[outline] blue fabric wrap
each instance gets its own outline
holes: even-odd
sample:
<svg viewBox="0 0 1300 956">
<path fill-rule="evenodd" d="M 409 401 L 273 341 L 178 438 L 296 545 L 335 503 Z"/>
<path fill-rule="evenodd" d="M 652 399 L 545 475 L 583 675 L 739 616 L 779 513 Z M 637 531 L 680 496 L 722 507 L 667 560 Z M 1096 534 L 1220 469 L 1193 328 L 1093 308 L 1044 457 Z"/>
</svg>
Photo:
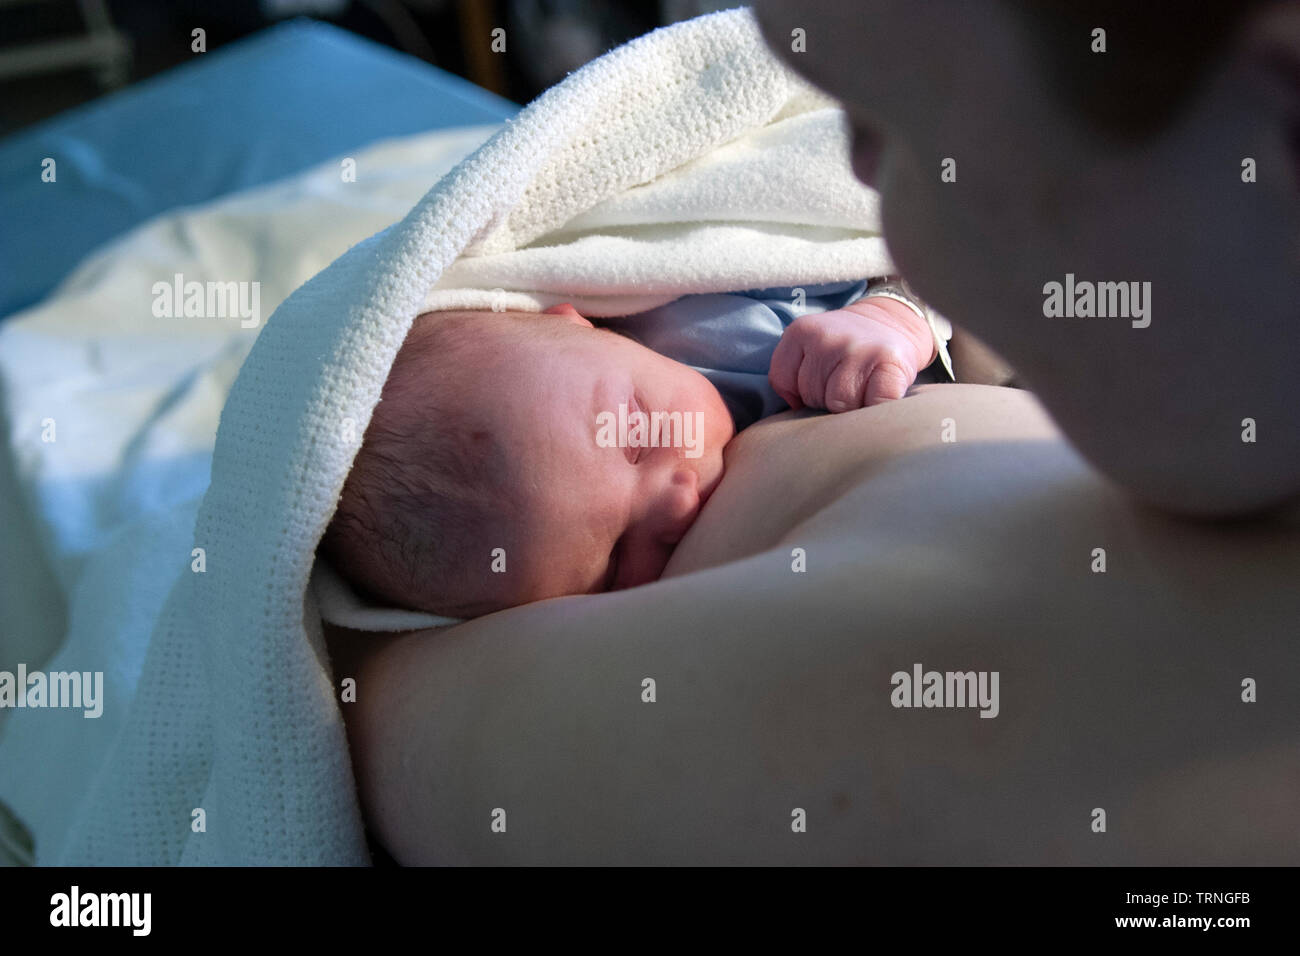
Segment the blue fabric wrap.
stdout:
<svg viewBox="0 0 1300 956">
<path fill-rule="evenodd" d="M 666 305 L 609 323 L 613 327 L 649 348 L 698 370 L 719 390 L 739 430 L 789 407 L 771 387 L 767 379 L 772 356 L 783 331 L 800 315 L 840 309 L 862 297 L 868 280 L 860 280 L 793 287 L 780 287 L 719 294 L 687 295 Z M 804 308 L 796 308 L 796 289 L 804 290 Z"/>
</svg>

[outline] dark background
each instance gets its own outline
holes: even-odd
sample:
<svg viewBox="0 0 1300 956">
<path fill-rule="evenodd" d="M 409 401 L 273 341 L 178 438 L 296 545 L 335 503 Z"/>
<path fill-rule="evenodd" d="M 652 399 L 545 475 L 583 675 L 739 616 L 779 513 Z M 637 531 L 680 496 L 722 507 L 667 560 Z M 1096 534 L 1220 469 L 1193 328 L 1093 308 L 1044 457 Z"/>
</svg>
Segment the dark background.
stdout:
<svg viewBox="0 0 1300 956">
<path fill-rule="evenodd" d="M 322 20 L 424 60 L 521 104 L 601 53 L 657 26 L 739 4 L 737 0 L 459 0 L 162 0 L 0 0 L 0 136 L 182 63 L 193 57 L 191 30 L 204 28 L 207 52 L 297 15 Z M 54 55 L 37 55 L 36 72 L 14 77 L 1 67 L 8 52 L 88 37 L 95 21 L 117 36 L 104 42 L 124 51 L 122 56 L 105 58 L 100 65 L 59 66 Z M 508 47 L 504 55 L 489 52 L 491 29 L 505 27 Z"/>
</svg>

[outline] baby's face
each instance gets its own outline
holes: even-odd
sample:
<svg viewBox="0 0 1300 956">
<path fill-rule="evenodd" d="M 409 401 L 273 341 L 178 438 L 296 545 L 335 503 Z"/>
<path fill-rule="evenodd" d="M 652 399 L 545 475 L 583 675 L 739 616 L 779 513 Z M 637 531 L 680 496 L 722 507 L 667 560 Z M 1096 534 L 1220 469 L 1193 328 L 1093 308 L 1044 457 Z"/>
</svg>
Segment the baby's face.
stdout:
<svg viewBox="0 0 1300 956">
<path fill-rule="evenodd" d="M 482 599 L 491 606 L 508 607 L 547 597 L 624 588 L 655 581 L 723 474 L 723 448 L 734 434 L 734 423 L 718 391 L 698 372 L 611 331 L 598 329 L 567 305 L 526 321 L 553 323 L 557 333 L 481 350 L 483 367 L 464 377 L 472 394 L 463 396 L 512 455 L 502 522 L 483 544 L 485 557 L 497 546 L 506 549 L 506 573 L 484 573 Z M 654 433 L 636 428 L 638 410 L 650 420 L 655 412 L 671 413 Z"/>
</svg>

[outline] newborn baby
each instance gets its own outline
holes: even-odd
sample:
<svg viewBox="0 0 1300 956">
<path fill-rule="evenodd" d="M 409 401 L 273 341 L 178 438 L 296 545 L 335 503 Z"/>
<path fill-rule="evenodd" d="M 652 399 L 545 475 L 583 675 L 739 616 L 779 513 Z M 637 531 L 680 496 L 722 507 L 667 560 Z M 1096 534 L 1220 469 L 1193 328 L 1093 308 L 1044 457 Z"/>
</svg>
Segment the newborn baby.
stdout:
<svg viewBox="0 0 1300 956">
<path fill-rule="evenodd" d="M 541 313 L 439 312 L 418 316 L 393 365 L 321 550 L 355 589 L 384 604 L 463 619 L 549 597 L 632 587 L 656 580 L 723 474 L 723 449 L 739 427 L 786 407 L 812 407 L 841 412 L 900 397 L 940 351 L 938 336 L 913 308 L 896 298 L 862 295 L 866 282 L 816 288 L 833 308 L 806 314 L 780 307 L 790 290 L 685 297 L 670 307 L 615 321 L 614 329 L 597 327 L 568 304 Z M 635 340 L 675 338 L 679 357 L 697 359 L 701 306 L 726 317 L 742 296 L 761 318 L 758 331 L 725 368 L 695 368 Z M 776 339 L 766 349 L 755 345 L 764 335 Z"/>
</svg>

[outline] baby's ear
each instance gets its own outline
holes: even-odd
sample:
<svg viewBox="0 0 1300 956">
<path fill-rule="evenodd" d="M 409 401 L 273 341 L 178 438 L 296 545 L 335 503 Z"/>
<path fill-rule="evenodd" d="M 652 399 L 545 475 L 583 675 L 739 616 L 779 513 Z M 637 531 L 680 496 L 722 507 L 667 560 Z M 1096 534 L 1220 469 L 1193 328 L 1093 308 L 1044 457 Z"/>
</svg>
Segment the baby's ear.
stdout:
<svg viewBox="0 0 1300 956">
<path fill-rule="evenodd" d="M 594 327 L 592 323 L 578 312 L 571 303 L 565 303 L 553 306 L 543 310 L 543 314 L 556 315 L 564 318 L 578 325 L 588 327 Z"/>
</svg>

